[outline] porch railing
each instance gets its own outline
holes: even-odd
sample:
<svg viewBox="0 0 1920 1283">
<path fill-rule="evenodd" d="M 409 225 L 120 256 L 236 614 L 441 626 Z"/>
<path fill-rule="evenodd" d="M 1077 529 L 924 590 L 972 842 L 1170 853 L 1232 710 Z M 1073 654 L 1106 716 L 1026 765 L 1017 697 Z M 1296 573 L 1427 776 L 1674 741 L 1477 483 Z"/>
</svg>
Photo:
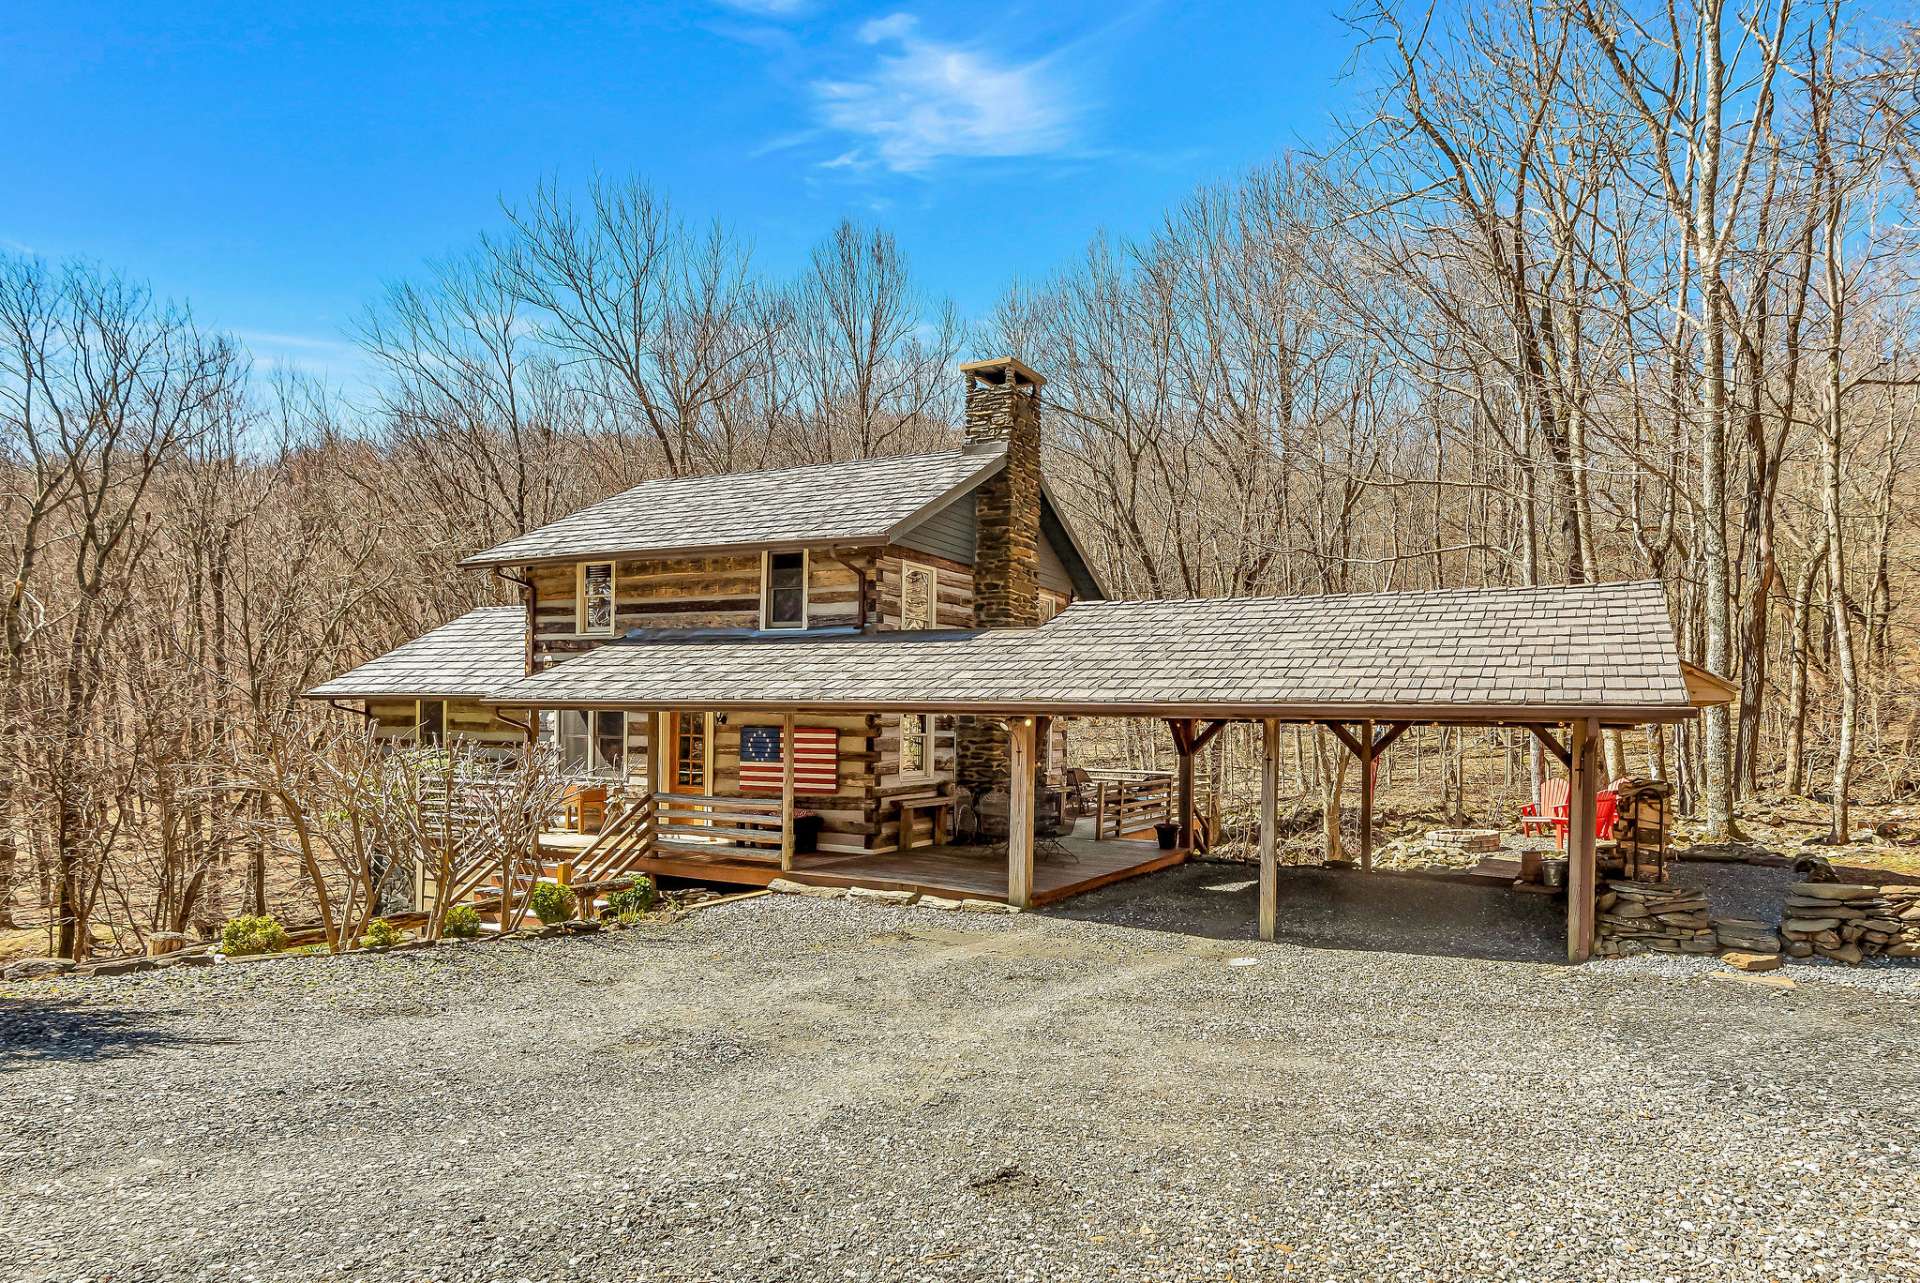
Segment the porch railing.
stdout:
<svg viewBox="0 0 1920 1283">
<path fill-rule="evenodd" d="M 1172 822 L 1175 804 L 1175 782 L 1171 774 L 1163 772 L 1089 769 L 1088 776 L 1095 788 L 1095 836 L 1099 841 L 1141 832 L 1158 823 Z"/>
<path fill-rule="evenodd" d="M 658 820 L 654 794 L 637 792 L 618 794 L 608 799 L 606 815 L 594 840 L 574 858 L 574 879 L 583 882 L 597 882 L 616 879 L 628 873 L 654 850 L 658 836 Z"/>
<path fill-rule="evenodd" d="M 777 798 L 771 799 L 666 793 L 653 795 L 658 850 L 683 854 L 713 854 L 716 847 L 731 848 L 732 852 L 778 859 L 782 843 L 781 801 Z"/>
</svg>

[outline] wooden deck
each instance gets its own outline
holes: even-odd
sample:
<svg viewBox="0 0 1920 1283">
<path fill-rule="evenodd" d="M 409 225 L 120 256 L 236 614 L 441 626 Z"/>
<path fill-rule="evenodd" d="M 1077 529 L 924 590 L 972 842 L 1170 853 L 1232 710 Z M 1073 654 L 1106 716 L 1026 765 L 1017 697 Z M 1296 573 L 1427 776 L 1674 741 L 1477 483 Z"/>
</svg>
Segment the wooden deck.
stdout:
<svg viewBox="0 0 1920 1283">
<path fill-rule="evenodd" d="M 734 847 L 716 846 L 713 855 L 680 852 L 638 860 L 636 867 L 650 875 L 719 884 L 761 887 L 782 876 L 816 885 L 914 891 L 926 895 L 1006 901 L 1008 886 L 1005 847 L 920 847 L 905 855 L 891 853 L 863 856 L 821 854 L 796 856 L 793 870 L 783 875 L 776 856 L 756 856 Z M 1039 908 L 1122 880 L 1178 865 L 1188 858 L 1187 850 L 1162 851 L 1152 840 L 1110 839 L 1102 841 L 1079 836 L 1042 841 L 1035 860 L 1033 902 Z M 542 844 L 551 859 L 563 860 L 592 842 L 591 835 L 552 833 L 542 835 Z"/>
</svg>

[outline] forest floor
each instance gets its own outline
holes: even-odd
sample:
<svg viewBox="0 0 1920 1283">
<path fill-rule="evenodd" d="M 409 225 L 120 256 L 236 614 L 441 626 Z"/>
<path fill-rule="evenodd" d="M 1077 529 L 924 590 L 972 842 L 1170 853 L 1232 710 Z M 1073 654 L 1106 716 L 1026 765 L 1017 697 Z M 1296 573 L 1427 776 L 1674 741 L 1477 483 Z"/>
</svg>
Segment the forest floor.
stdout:
<svg viewBox="0 0 1920 1283">
<path fill-rule="evenodd" d="M 1083 897 L 1055 912 L 1000 917 L 787 896 L 759 897 L 621 933 L 20 984 L 0 996 L 0 1225 L 10 1229 L 0 1280 L 633 1278 L 637 1279 L 1720 1278 L 1920 1280 L 1920 1216 L 1910 1199 L 1920 1114 L 1920 967 L 1802 965 L 1747 978 L 1704 958 L 1640 958 L 1572 967 L 1550 963 L 1562 923 L 1540 900 L 1491 889 L 1293 868 L 1282 874 L 1281 943 L 1254 941 L 1254 883 L 1243 868 L 1200 862 Z"/>
</svg>

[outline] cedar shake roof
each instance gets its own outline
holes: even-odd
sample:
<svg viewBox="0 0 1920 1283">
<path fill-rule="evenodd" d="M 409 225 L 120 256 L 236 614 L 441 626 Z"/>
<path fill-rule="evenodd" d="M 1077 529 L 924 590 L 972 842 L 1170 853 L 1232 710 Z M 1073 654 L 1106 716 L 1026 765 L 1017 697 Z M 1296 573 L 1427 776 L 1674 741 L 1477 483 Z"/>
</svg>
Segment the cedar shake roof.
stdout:
<svg viewBox="0 0 1920 1283">
<path fill-rule="evenodd" d="M 1038 629 L 877 634 L 839 638 L 614 643 L 495 690 L 491 702 L 519 706 L 622 704 L 665 707 L 976 711 L 1521 721 L 1593 716 L 1617 723 L 1679 720 L 1693 715 L 1662 588 L 1649 582 L 1552 588 L 1387 593 L 1335 596 L 1080 603 Z"/>
<path fill-rule="evenodd" d="M 520 606 L 480 607 L 306 692 L 304 697 L 318 699 L 360 699 L 387 697 L 478 698 L 525 676 L 525 608 Z"/>
<path fill-rule="evenodd" d="M 485 567 L 594 556 L 631 556 L 714 551 L 719 549 L 883 544 L 958 494 L 970 489 L 1005 466 L 1004 447 L 973 447 L 933 453 L 757 472 L 651 480 L 540 528 L 463 559 L 460 566 Z"/>
</svg>

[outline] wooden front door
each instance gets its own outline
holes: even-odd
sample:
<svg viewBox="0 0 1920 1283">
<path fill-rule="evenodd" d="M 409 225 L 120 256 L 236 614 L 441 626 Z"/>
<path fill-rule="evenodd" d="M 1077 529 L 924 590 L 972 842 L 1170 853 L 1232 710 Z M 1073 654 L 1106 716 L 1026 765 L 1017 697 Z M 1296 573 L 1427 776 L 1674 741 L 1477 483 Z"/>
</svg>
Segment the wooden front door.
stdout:
<svg viewBox="0 0 1920 1283">
<path fill-rule="evenodd" d="M 670 754 L 667 790 L 673 793 L 697 795 L 708 795 L 710 791 L 709 715 L 697 712 L 674 712 L 668 716 Z"/>
</svg>

